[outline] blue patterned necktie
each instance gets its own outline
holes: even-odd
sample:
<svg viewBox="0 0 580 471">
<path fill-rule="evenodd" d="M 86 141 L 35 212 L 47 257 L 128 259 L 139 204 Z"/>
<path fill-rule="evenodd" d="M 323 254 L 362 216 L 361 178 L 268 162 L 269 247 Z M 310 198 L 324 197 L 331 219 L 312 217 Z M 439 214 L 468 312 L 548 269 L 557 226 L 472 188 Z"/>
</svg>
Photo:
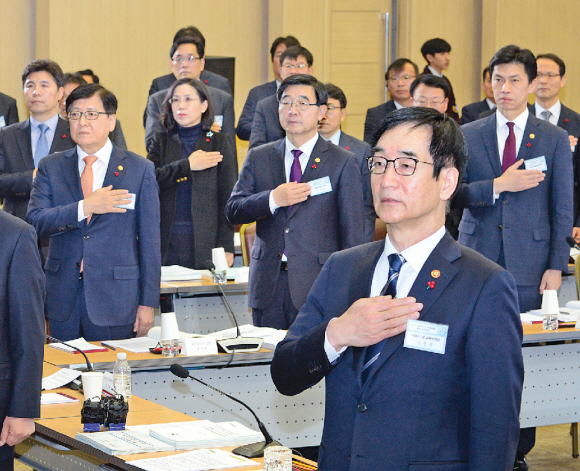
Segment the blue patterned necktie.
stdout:
<svg viewBox="0 0 580 471">
<path fill-rule="evenodd" d="M 48 155 L 49 150 L 47 140 L 45 133 L 49 129 L 47 125 L 43 123 L 38 125 L 39 132 L 40 130 L 40 135 L 36 144 L 34 156 L 34 162 L 35 168 L 38 168 L 39 163 L 41 159 Z"/>
<path fill-rule="evenodd" d="M 382 296 L 386 296 L 391 295 L 394 299 L 396 296 L 397 282 L 401 268 L 405 261 L 404 257 L 396 252 L 388 256 L 389 266 L 389 276 L 388 280 L 380 294 Z M 362 380 L 364 384 L 372 368 L 371 367 L 378 358 L 386 342 L 386 338 L 384 340 L 376 344 L 368 346 L 365 350 L 365 356 L 364 365 L 362 371 Z"/>
</svg>

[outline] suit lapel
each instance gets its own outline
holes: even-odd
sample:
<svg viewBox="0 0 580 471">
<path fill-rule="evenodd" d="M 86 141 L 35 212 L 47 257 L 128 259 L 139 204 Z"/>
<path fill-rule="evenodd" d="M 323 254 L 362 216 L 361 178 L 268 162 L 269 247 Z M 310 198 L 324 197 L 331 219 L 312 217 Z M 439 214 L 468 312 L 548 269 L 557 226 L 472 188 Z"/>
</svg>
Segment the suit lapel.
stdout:
<svg viewBox="0 0 580 471">
<path fill-rule="evenodd" d="M 517 157 L 518 161 L 523 158 L 525 160 L 529 158 L 532 154 L 539 137 L 538 132 L 538 123 L 540 120 L 530 113 L 527 121 L 519 151 Z"/>
<path fill-rule="evenodd" d="M 125 160 L 125 154 L 114 145 L 103 184 L 103 188 L 112 185 L 114 189 L 122 189 L 122 181 L 127 171 Z"/>
<path fill-rule="evenodd" d="M 502 172 L 497 141 L 497 129 L 496 131 L 497 122 L 496 113 L 493 113 L 492 116 L 482 128 L 482 137 L 484 145 L 486 148 L 486 152 L 495 175 L 497 177 L 501 176 Z"/>
<path fill-rule="evenodd" d="M 49 153 L 50 154 L 56 152 L 63 151 L 69 149 L 71 141 L 69 135 L 70 137 L 70 128 L 68 122 L 59 117 L 57 125 Z"/>
<path fill-rule="evenodd" d="M 30 170 L 34 170 L 34 163 L 32 150 L 31 145 L 31 132 L 30 119 L 27 119 L 19 125 L 19 129 L 16 135 L 16 139 L 19 150 L 19 156 L 22 162 L 23 168 Z"/>
<path fill-rule="evenodd" d="M 62 175 L 75 201 L 79 201 L 84 198 L 81 186 L 78 163 L 78 155 L 75 148 L 71 149 L 65 153 L 65 159 L 61 160 Z"/>
<path fill-rule="evenodd" d="M 273 189 L 277 188 L 280 184 L 286 183 L 286 175 L 284 162 L 285 154 L 285 139 L 282 139 L 278 144 L 273 147 L 272 155 L 269 164 L 270 164 L 271 180 L 273 183 Z"/>
</svg>

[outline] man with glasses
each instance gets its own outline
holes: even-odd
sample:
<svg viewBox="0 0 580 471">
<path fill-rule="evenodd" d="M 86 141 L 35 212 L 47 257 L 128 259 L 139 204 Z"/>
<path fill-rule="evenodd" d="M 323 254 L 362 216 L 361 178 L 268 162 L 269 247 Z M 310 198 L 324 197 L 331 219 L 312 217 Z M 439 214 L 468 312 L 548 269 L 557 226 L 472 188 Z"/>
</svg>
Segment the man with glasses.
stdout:
<svg viewBox="0 0 580 471">
<path fill-rule="evenodd" d="M 511 470 L 517 442 L 520 402 L 523 380 L 522 331 L 513 276 L 471 249 L 460 246 L 444 229 L 445 212 L 459 185 L 468 155 L 461 130 L 450 117 L 426 108 L 408 108 L 390 113 L 375 134 L 369 166 L 376 213 L 388 226 L 386 239 L 333 254 L 326 263 L 285 339 L 276 348 L 271 368 L 273 382 L 280 393 L 293 396 L 325 379 L 326 411 L 318 467 L 321 471 L 372 470 Z"/>
<path fill-rule="evenodd" d="M 435 109 L 444 115 L 448 111 L 449 93 L 450 89 L 446 81 L 439 77 L 429 74 L 423 74 L 416 78 L 411 85 L 410 90 L 413 102 L 413 106 L 425 107 Z"/>
<path fill-rule="evenodd" d="M 250 150 L 244 162 L 238 181 L 226 206 L 226 216 L 232 224 L 243 224 L 257 221 L 255 242 L 251 250 L 248 303 L 252 310 L 254 325 L 285 329 L 292 325 L 298 311 L 304 303 L 309 290 L 326 260 L 333 252 L 363 243 L 363 199 L 360 171 L 351 153 L 323 139 L 317 132 L 318 124 L 326 112 L 327 93 L 322 83 L 312 76 L 302 74 L 289 76 L 282 83 L 277 92 L 279 120 L 286 133 L 286 138 Z"/>
<path fill-rule="evenodd" d="M 394 110 L 412 106 L 412 102 L 410 92 L 410 86 L 413 81 L 418 75 L 418 66 L 407 58 L 400 58 L 390 64 L 385 75 L 385 79 L 387 83 L 387 88 L 391 99 L 385 103 L 373 108 L 368 109 L 366 115 L 364 131 L 364 141 L 370 144 L 375 130 L 384 119 L 386 115 Z"/>
<path fill-rule="evenodd" d="M 257 146 L 278 140 L 285 136 L 285 132 L 278 118 L 278 101 L 276 95 L 272 95 L 259 101 L 256 107 L 252 123 L 249 144 L 250 149 Z M 280 57 L 281 68 L 280 73 L 282 80 L 293 75 L 300 74 L 312 75 L 313 56 L 306 48 L 299 46 L 293 46 L 286 49 Z"/>
<path fill-rule="evenodd" d="M 573 156 L 574 176 L 574 220 L 573 237 L 580 241 L 580 190 L 578 186 L 580 181 L 580 147 L 577 140 L 580 135 L 580 114 L 563 105 L 560 101 L 559 95 L 566 82 L 565 74 L 566 68 L 564 61 L 555 54 L 543 54 L 536 56 L 538 71 L 537 77 L 538 83 L 535 90 L 536 102 L 530 109 L 536 116 L 567 131 Z"/>
<path fill-rule="evenodd" d="M 204 55 L 205 51 L 203 43 L 198 38 L 184 37 L 176 41 L 172 46 L 170 51 L 172 70 L 175 80 L 183 78 L 199 79 L 205 63 Z M 208 85 L 209 95 L 216 119 L 212 127 L 212 132 L 222 132 L 230 138 L 232 148 L 236 154 L 234 105 L 232 95 Z M 161 121 L 161 113 L 163 102 L 167 95 L 168 89 L 164 89 L 151 95 L 148 100 L 146 111 L 146 121 L 145 144 L 149 152 L 156 132 L 163 132 Z"/>
<path fill-rule="evenodd" d="M 73 139 L 77 144 L 75 148 L 51 155 L 41 161 L 35 181 L 26 218 L 36 229 L 39 237 L 51 237 L 46 266 L 47 293 L 45 313 L 50 323 L 51 335 L 67 341 L 83 336 L 87 340 L 121 339 L 146 335 L 153 322 L 153 310 L 159 302 L 161 256 L 160 251 L 160 220 L 158 190 L 153 163 L 142 157 L 114 146 L 108 136 L 115 126 L 117 103 L 115 96 L 99 84 L 80 85 L 68 97 L 66 105 Z"/>
</svg>

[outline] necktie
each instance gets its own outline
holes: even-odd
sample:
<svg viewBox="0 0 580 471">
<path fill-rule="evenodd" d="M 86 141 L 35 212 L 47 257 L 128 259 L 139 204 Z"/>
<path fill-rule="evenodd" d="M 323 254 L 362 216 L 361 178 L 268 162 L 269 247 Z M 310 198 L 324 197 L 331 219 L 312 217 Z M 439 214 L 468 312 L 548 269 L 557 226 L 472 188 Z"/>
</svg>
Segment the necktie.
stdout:
<svg viewBox="0 0 580 471">
<path fill-rule="evenodd" d="M 516 140 L 515 135 L 513 130 L 514 126 L 514 122 L 508 122 L 507 125 L 509 129 L 509 133 L 507 138 L 505 144 L 503 155 L 502 169 L 502 173 L 506 171 L 506 170 L 516 162 Z"/>
<path fill-rule="evenodd" d="M 397 253 L 393 253 L 388 256 L 389 264 L 389 276 L 388 280 L 380 294 L 382 296 L 390 295 L 394 298 L 396 297 L 396 293 L 398 277 L 402 266 L 405 262 L 404 257 Z M 386 339 L 376 344 L 369 346 L 365 349 L 365 359 L 362 371 L 362 381 L 365 382 L 371 369 L 371 365 L 377 360 L 386 342 Z"/>
<path fill-rule="evenodd" d="M 295 149 L 290 152 L 294 155 L 294 160 L 291 167 L 290 176 L 290 182 L 300 182 L 302 177 L 302 172 L 300 163 L 299 158 L 303 153 L 300 149 Z"/>
<path fill-rule="evenodd" d="M 551 118 L 552 114 L 551 112 L 546 110 L 547 111 L 542 111 L 540 115 L 541 115 L 542 119 L 543 119 L 548 122 L 550 122 L 550 118 Z"/>
<path fill-rule="evenodd" d="M 45 133 L 49 128 L 46 124 L 42 123 L 38 125 L 39 132 L 40 130 L 40 135 L 36 144 L 34 156 L 34 162 L 35 168 L 38 168 L 39 163 L 41 159 L 48 155 L 49 150 L 47 140 Z"/>
<path fill-rule="evenodd" d="M 83 158 L 85 163 L 85 167 L 81 175 L 81 185 L 83 193 L 84 198 L 86 198 L 93 193 L 93 181 L 94 179 L 92 166 L 97 159 L 97 156 L 87 156 Z M 84 269 L 84 257 L 81 263 L 80 272 L 82 273 Z M 87 224 L 90 222 L 92 214 L 87 217 Z"/>
</svg>

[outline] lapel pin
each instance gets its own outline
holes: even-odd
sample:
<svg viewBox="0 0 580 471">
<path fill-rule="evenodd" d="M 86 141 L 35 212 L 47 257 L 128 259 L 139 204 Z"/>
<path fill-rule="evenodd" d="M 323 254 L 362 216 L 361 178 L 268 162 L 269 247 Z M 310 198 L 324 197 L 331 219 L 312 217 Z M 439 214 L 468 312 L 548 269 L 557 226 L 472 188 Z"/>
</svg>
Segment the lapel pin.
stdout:
<svg viewBox="0 0 580 471">
<path fill-rule="evenodd" d="M 533 139 L 535 138 L 535 134 L 531 133 L 533 134 L 530 134 L 530 138 Z"/>
<path fill-rule="evenodd" d="M 119 165 L 118 168 L 119 171 L 123 171 L 123 166 Z"/>
<path fill-rule="evenodd" d="M 316 169 L 317 168 L 316 164 L 313 164 L 312 167 L 314 169 Z"/>
<path fill-rule="evenodd" d="M 320 162 L 320 158 L 315 158 L 315 162 L 318 163 Z"/>
<path fill-rule="evenodd" d="M 531 143 L 527 143 L 526 145 L 527 147 L 531 147 Z"/>
<path fill-rule="evenodd" d="M 211 137 L 213 136 L 213 132 L 212 131 L 208 131 L 206 135 L 207 137 Z"/>
<path fill-rule="evenodd" d="M 427 289 L 434 289 L 435 285 L 435 281 L 428 281 L 427 284 Z"/>
<path fill-rule="evenodd" d="M 568 123 L 566 122 L 568 122 L 570 121 L 566 118 L 565 117 L 564 122 Z"/>
<path fill-rule="evenodd" d="M 210 143 L 208 142 L 210 142 L 210 138 L 206 138 L 206 142 Z"/>
<path fill-rule="evenodd" d="M 431 273 L 432 278 L 436 278 L 435 279 L 439 278 L 441 274 L 439 270 L 433 270 Z"/>
<path fill-rule="evenodd" d="M 68 135 L 64 134 L 62 136 L 63 139 L 67 138 L 67 136 Z"/>
<path fill-rule="evenodd" d="M 119 172 L 117 171 L 114 172 L 115 176 L 119 176 Z"/>
<path fill-rule="evenodd" d="M 346 150 L 350 150 L 349 146 L 346 146 L 345 148 Z"/>
<path fill-rule="evenodd" d="M 207 79 L 203 81 L 205 82 L 203 83 L 208 84 L 208 80 Z"/>
</svg>

